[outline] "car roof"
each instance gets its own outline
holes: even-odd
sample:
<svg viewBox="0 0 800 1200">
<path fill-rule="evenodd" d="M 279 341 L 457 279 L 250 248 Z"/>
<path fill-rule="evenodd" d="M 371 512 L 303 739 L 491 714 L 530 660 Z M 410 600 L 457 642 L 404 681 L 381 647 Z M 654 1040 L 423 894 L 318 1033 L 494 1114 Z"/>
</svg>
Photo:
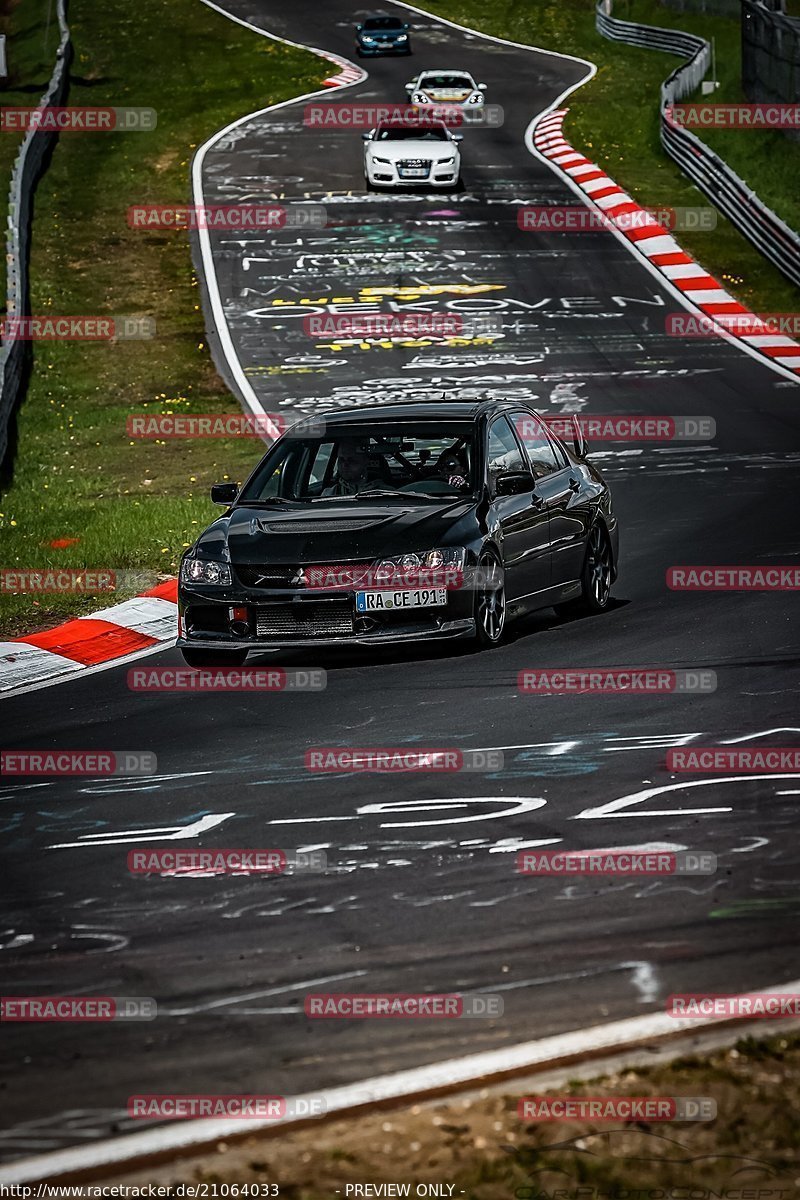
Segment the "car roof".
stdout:
<svg viewBox="0 0 800 1200">
<path fill-rule="evenodd" d="M 325 414 L 326 425 L 349 425 L 367 420 L 371 422 L 387 422 L 409 418 L 448 420 L 473 420 L 486 412 L 503 412 L 528 407 L 517 402 L 479 399 L 475 400 L 455 400 L 419 401 L 364 408 L 345 409 Z"/>
<path fill-rule="evenodd" d="M 380 130 L 399 130 L 423 133 L 432 129 L 437 130 L 446 129 L 447 127 L 444 121 L 438 120 L 426 121 L 418 127 L 414 125 L 409 125 L 406 121 L 398 119 L 391 119 L 379 122 L 375 129 Z"/>
<path fill-rule="evenodd" d="M 458 75 L 468 76 L 469 78 L 473 78 L 472 73 L 466 69 L 449 67 L 451 68 L 425 69 L 419 72 L 418 78 L 423 76 L 443 74 Z"/>
</svg>

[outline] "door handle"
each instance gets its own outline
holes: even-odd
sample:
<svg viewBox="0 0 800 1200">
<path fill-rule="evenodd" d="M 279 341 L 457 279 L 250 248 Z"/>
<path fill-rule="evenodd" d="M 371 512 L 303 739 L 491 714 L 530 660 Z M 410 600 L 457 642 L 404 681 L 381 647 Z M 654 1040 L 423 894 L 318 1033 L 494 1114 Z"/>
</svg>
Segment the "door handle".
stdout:
<svg viewBox="0 0 800 1200">
<path fill-rule="evenodd" d="M 534 491 L 532 494 L 531 507 L 535 508 L 539 508 L 544 504 L 543 498 Z"/>
<path fill-rule="evenodd" d="M 579 480 L 573 477 L 570 477 L 569 482 L 569 486 L 572 491 L 577 494 L 580 491 L 581 485 Z"/>
</svg>

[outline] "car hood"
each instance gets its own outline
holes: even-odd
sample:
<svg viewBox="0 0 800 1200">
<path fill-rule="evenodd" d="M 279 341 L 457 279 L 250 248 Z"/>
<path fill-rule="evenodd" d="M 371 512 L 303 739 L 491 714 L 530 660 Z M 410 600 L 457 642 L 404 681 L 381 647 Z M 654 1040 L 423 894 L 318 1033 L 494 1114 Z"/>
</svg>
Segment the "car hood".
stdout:
<svg viewBox="0 0 800 1200">
<path fill-rule="evenodd" d="M 228 556 L 234 565 L 262 565 L 266 563 L 307 564 L 331 562 L 368 561 L 385 556 L 425 550 L 449 544 L 457 524 L 477 506 L 477 499 L 471 498 L 445 502 L 427 503 L 412 501 L 408 503 L 351 500 L 304 506 L 288 510 L 238 506 L 212 524 L 198 540 L 196 547 L 202 555 L 219 559 Z"/>
<path fill-rule="evenodd" d="M 374 151 L 377 156 L 385 158 L 392 162 L 410 159 L 428 159 L 436 161 L 455 156 L 457 148 L 455 143 L 435 141 L 420 139 L 407 139 L 400 142 L 376 142 L 368 143 L 368 148 Z"/>
<path fill-rule="evenodd" d="M 371 30 L 359 31 L 358 36 L 361 38 L 369 38 L 376 41 L 385 40 L 394 40 L 406 36 L 405 31 L 399 30 L 385 30 L 381 31 Z"/>
</svg>

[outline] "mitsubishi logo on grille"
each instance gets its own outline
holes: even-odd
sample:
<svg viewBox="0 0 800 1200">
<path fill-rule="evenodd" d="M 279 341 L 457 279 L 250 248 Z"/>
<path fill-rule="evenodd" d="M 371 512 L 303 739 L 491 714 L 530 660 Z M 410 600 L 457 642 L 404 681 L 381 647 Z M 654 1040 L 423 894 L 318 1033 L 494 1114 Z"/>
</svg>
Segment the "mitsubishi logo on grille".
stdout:
<svg viewBox="0 0 800 1200">
<path fill-rule="evenodd" d="M 308 583 L 308 579 L 304 568 L 300 567 L 291 578 L 290 582 L 292 586 L 306 586 Z"/>
</svg>

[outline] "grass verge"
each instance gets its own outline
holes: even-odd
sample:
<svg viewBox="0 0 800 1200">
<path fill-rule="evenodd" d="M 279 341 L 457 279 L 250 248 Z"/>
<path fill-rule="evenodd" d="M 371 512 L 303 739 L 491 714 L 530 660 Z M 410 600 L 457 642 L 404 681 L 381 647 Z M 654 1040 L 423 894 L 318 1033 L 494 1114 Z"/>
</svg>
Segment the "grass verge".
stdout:
<svg viewBox="0 0 800 1200">
<path fill-rule="evenodd" d="M 60 35 L 55 9 L 55 0 L 0 0 L 0 31 L 6 35 L 6 56 L 8 75 L 0 87 L 0 104 L 5 108 L 34 108 L 46 90 L 54 67 Z M 4 254 L 7 222 L 9 185 L 12 167 L 23 138 L 20 132 L 0 132 L 0 235 Z M 0 300 L 5 311 L 6 277 L 4 269 L 0 281 Z"/>
<path fill-rule="evenodd" d="M 800 195 L 796 184 L 800 172 L 800 142 L 793 141 L 780 131 L 716 130 L 698 130 L 701 139 L 756 191 L 762 201 L 774 210 L 792 229 L 800 230 Z M 702 36 L 714 43 L 718 89 L 707 99 L 716 103 L 745 101 L 741 86 L 741 30 L 739 20 L 723 16 L 676 11 L 651 0 L 615 0 L 614 14 L 620 18 L 677 29 Z M 701 99 L 699 89 L 694 98 Z"/>
<path fill-rule="evenodd" d="M 800 1131 L 800 1033 L 759 1040 L 748 1038 L 717 1052 L 546 1090 L 551 1095 L 606 1097 L 710 1097 L 717 1103 L 717 1118 L 711 1122 L 665 1123 L 638 1121 L 528 1123 L 517 1116 L 519 1094 L 508 1088 L 336 1122 L 230 1147 L 218 1143 L 217 1153 L 123 1177 L 128 1184 L 149 1182 L 167 1186 L 194 1183 L 213 1185 L 238 1185 L 277 1184 L 280 1196 L 295 1200 L 327 1200 L 331 1197 L 426 1195 L 416 1185 L 445 1185 L 439 1196 L 477 1200 L 650 1200 L 672 1197 L 729 1200 L 790 1200 L 798 1194 Z M 380 1184 L 409 1185 L 409 1192 L 374 1190 Z M 353 1191 L 355 1185 L 374 1185 L 368 1191 Z"/>
<path fill-rule="evenodd" d="M 249 439 L 133 442 L 126 435 L 126 416 L 139 412 L 240 412 L 239 404 L 218 378 L 206 344 L 198 290 L 186 234 L 128 229 L 125 211 L 134 203 L 189 201 L 189 162 L 195 147 L 237 116 L 318 87 L 331 68 L 316 56 L 275 43 L 239 26 L 194 0 L 139 0 L 134 9 L 124 0 L 71 0 L 70 21 L 75 49 L 70 99 L 72 105 L 154 107 L 159 115 L 155 132 L 63 134 L 37 193 L 31 263 L 32 309 L 35 314 L 144 315 L 155 318 L 158 333 L 149 341 L 35 343 L 33 377 L 18 419 L 19 446 L 12 481 L 0 498 L 0 567 L 21 570 L 56 566 L 140 571 L 156 577 L 174 572 L 182 549 L 217 511 L 206 497 L 209 479 L 243 478 L 258 457 L 261 443 Z M 98 606 L 98 600 L 73 594 L 41 595 L 0 595 L 0 636 L 16 636 Z"/>
<path fill-rule="evenodd" d="M 594 4 L 587 0 L 543 0 L 531 6 L 516 0 L 439 0 L 434 5 L 422 0 L 418 6 L 459 23 L 498 36 L 589 59 L 598 65 L 596 77 L 568 98 L 569 114 L 564 126 L 566 138 L 600 165 L 643 206 L 657 208 L 702 205 L 710 203 L 662 151 L 659 139 L 658 104 L 660 82 L 682 61 L 677 56 L 612 43 L 595 32 Z M 799 292 L 720 214 L 715 230 L 693 233 L 681 231 L 676 235 L 684 248 L 746 305 L 758 312 L 797 310 Z M 735 22 L 720 18 L 669 12 L 651 0 L 624 0 L 615 6 L 615 16 L 656 24 L 675 24 L 678 28 L 726 26 L 730 45 L 730 28 L 739 29 Z M 773 151 L 775 179 L 783 176 L 782 191 L 789 198 L 797 176 L 794 144 L 781 137 L 781 161 Z M 757 145 L 764 135 L 742 132 L 740 138 L 752 138 L 749 154 L 767 156 Z M 727 53 L 731 71 L 738 71 L 739 46 Z M 739 171 L 747 178 L 747 166 Z M 721 57 L 718 43 L 718 73 Z"/>
</svg>

